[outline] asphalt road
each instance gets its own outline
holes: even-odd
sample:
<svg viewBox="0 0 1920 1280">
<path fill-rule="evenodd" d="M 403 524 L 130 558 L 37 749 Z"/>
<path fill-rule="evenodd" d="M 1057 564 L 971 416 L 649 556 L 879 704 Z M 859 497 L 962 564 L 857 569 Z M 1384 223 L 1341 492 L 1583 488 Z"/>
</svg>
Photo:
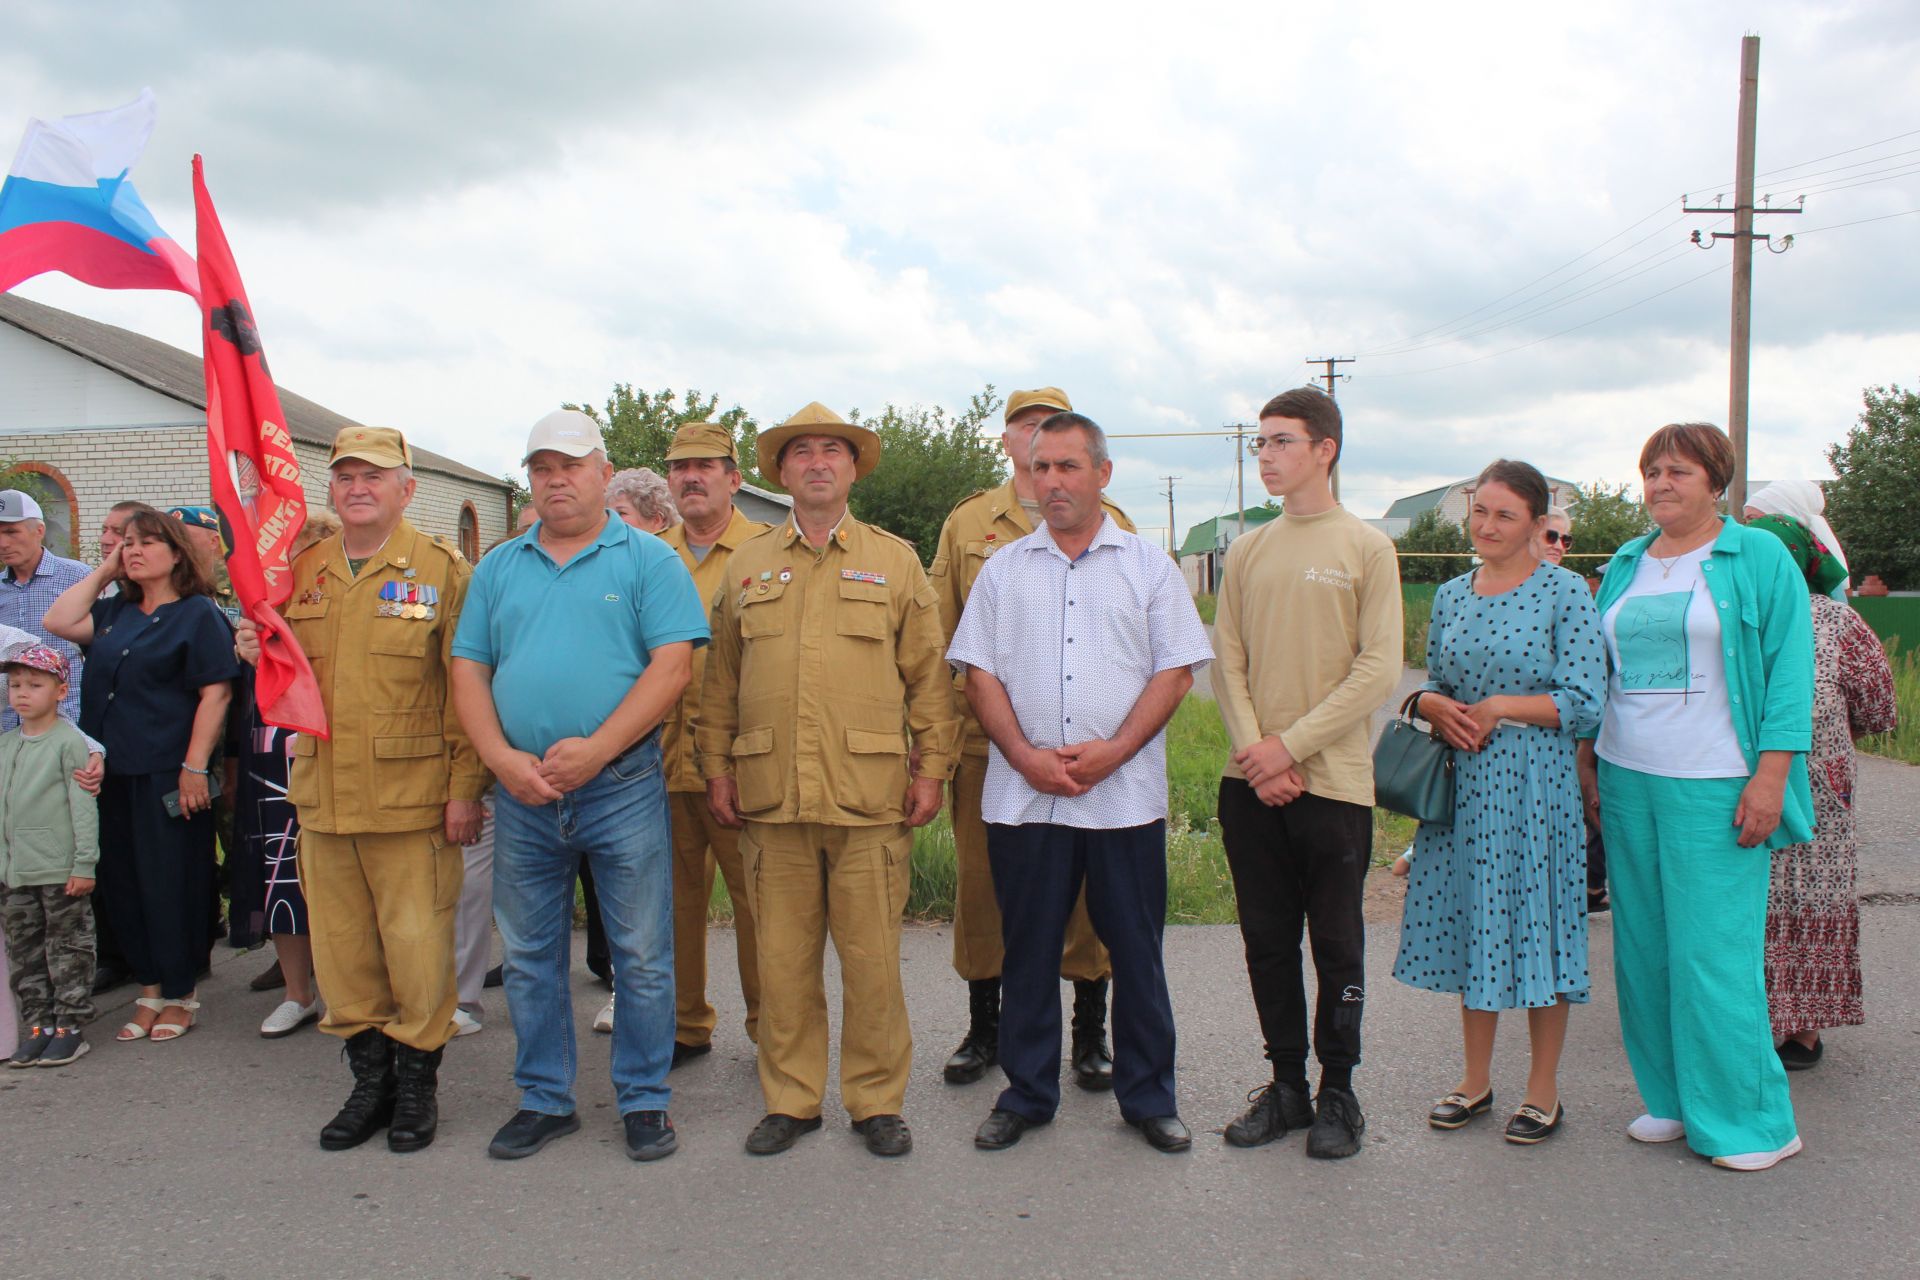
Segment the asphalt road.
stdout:
<svg viewBox="0 0 1920 1280">
<path fill-rule="evenodd" d="M 1263 1072 L 1235 929 L 1173 928 L 1165 946 L 1180 1034 L 1179 1099 L 1198 1141 L 1186 1156 L 1159 1155 L 1119 1121 L 1112 1099 L 1068 1090 L 1059 1120 L 1006 1153 L 978 1153 L 969 1142 L 995 1088 L 945 1086 L 938 1066 L 963 1028 L 964 990 L 949 968 L 946 930 L 910 927 L 903 957 L 918 1054 L 906 1108 L 918 1148 L 899 1162 L 870 1158 L 831 1098 L 825 1128 L 782 1157 L 752 1159 L 739 1144 L 762 1110 L 723 929 L 709 947 L 721 1022 L 716 1051 L 673 1076 L 681 1152 L 649 1167 L 625 1160 L 607 1076 L 607 1040 L 586 1030 L 601 993 L 582 968 L 575 977 L 584 1130 L 521 1164 L 489 1162 L 484 1145 L 513 1108 L 512 1037 L 499 991 L 490 992 L 487 1031 L 448 1048 L 439 1143 L 418 1155 L 319 1151 L 314 1136 L 347 1089 L 337 1043 L 310 1031 L 267 1043 L 254 1030 L 278 997 L 245 990 L 265 956 L 218 951 L 199 1029 L 172 1045 L 110 1043 L 130 992 L 101 1017 L 94 1054 L 70 1069 L 0 1072 L 0 1249 L 9 1275 L 264 1276 L 908 1275 L 1615 1276 L 1912 1276 L 1920 1273 L 1920 947 L 1920 770 L 1867 760 L 1862 777 L 1868 1026 L 1832 1033 L 1824 1064 L 1792 1079 L 1806 1153 L 1763 1175 L 1718 1171 L 1677 1144 L 1645 1148 L 1623 1136 L 1639 1109 L 1618 1039 L 1607 919 L 1593 927 L 1594 1002 L 1575 1011 L 1563 1072 L 1566 1129 L 1538 1149 L 1509 1147 L 1491 1120 L 1450 1135 L 1429 1130 L 1422 1117 L 1458 1071 L 1455 1003 L 1390 979 L 1395 926 L 1372 930 L 1367 1055 L 1356 1082 L 1371 1123 L 1362 1154 L 1337 1164 L 1307 1161 L 1299 1135 L 1258 1151 L 1228 1150 L 1215 1135 Z M 1525 1076 L 1524 1028 L 1513 1018 L 1495 1063 L 1499 1115 L 1518 1103 Z"/>
</svg>

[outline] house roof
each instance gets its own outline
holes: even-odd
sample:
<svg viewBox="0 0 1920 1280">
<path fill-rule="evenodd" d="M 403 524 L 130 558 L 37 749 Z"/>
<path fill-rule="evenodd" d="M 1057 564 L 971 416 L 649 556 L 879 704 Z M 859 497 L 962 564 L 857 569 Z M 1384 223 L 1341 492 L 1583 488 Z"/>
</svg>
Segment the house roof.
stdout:
<svg viewBox="0 0 1920 1280">
<path fill-rule="evenodd" d="M 1235 513 L 1227 513 L 1190 527 L 1175 557 L 1212 552 L 1216 547 L 1220 527 L 1236 524 L 1238 517 Z M 1277 510 L 1266 506 L 1244 510 L 1243 514 L 1247 525 L 1253 526 L 1269 522 L 1280 514 Z"/>
<path fill-rule="evenodd" d="M 205 412 L 206 400 L 202 357 L 147 337 L 7 293 L 0 293 L 0 320 L 154 391 Z M 329 449 L 340 429 L 362 425 L 282 387 L 277 387 L 288 430 L 297 441 Z M 506 489 L 510 487 L 505 479 L 424 449 L 414 446 L 415 467 Z"/>
<path fill-rule="evenodd" d="M 1417 517 L 1425 511 L 1439 507 L 1450 492 L 1472 484 L 1474 477 L 1469 477 L 1451 483 L 1398 499 L 1392 503 L 1384 514 L 1387 519 L 1402 518 L 1410 520 Z M 1553 487 L 1576 488 L 1575 482 L 1547 475 L 1548 484 Z"/>
</svg>

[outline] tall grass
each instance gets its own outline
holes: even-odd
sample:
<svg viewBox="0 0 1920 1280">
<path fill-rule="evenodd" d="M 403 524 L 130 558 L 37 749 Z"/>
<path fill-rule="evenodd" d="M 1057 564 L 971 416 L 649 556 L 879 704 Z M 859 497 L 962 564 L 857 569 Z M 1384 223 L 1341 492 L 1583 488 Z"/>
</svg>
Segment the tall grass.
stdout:
<svg viewBox="0 0 1920 1280">
<path fill-rule="evenodd" d="M 1860 750 L 1914 764 L 1920 764 L 1920 648 L 1907 648 L 1893 654 L 1890 658 L 1895 680 L 1895 688 L 1899 719 L 1897 727 L 1893 731 L 1860 739 Z"/>
<path fill-rule="evenodd" d="M 1194 602 L 1198 613 L 1204 623 L 1209 626 L 1213 625 L 1216 619 L 1217 597 L 1209 592 L 1194 596 Z"/>
<path fill-rule="evenodd" d="M 1415 594 L 1408 592 L 1403 601 L 1403 622 L 1404 660 L 1407 666 L 1424 667 L 1426 660 L 1428 634 L 1434 596 L 1430 593 Z"/>
<path fill-rule="evenodd" d="M 1168 730 L 1169 817 L 1167 843 L 1169 924 L 1225 924 L 1238 920 L 1232 882 L 1216 815 L 1218 784 L 1229 753 L 1229 741 L 1215 705 L 1208 698 L 1188 696 L 1177 709 Z M 957 881 L 954 839 L 946 810 L 915 834 L 908 915 L 915 919 L 935 921 L 952 919 Z M 1385 866 L 1411 842 L 1415 823 L 1407 819 L 1375 809 L 1372 861 Z M 734 912 L 723 880 L 717 876 L 709 919 L 729 923 Z"/>
</svg>

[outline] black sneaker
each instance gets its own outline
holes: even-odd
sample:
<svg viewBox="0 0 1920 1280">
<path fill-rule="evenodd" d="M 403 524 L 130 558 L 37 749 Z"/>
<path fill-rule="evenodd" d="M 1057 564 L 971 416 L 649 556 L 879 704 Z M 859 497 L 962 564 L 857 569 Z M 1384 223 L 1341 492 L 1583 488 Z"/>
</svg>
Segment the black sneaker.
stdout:
<svg viewBox="0 0 1920 1280">
<path fill-rule="evenodd" d="M 622 1118 L 625 1131 L 627 1153 L 630 1159 L 637 1161 L 652 1161 L 670 1156 L 677 1148 L 677 1135 L 668 1113 L 663 1110 L 642 1110 L 625 1114 Z"/>
<path fill-rule="evenodd" d="M 519 1159 L 534 1155 L 555 1139 L 577 1131 L 581 1125 L 576 1113 L 559 1116 L 522 1109 L 499 1129 L 489 1145 L 487 1153 L 491 1158 L 507 1160 Z"/>
<path fill-rule="evenodd" d="M 1224 1137 L 1229 1145 L 1245 1148 L 1257 1147 L 1279 1139 L 1291 1130 L 1308 1128 L 1314 1121 L 1313 1105 L 1304 1086 L 1294 1086 L 1271 1082 L 1248 1094 L 1249 1109 L 1225 1128 Z"/>
<path fill-rule="evenodd" d="M 711 1052 L 711 1042 L 695 1045 L 686 1044 L 676 1040 L 673 1045 L 670 1066 L 670 1070 L 678 1068 L 687 1062 Z"/>
<path fill-rule="evenodd" d="M 49 1042 L 32 1065 L 38 1067 L 62 1067 L 90 1052 L 90 1045 L 79 1028 L 60 1027 L 55 1029 Z"/>
<path fill-rule="evenodd" d="M 1365 1122 L 1357 1096 L 1349 1089 L 1323 1087 L 1316 1100 L 1316 1115 L 1308 1134 L 1307 1153 L 1312 1158 L 1331 1159 L 1350 1157 L 1359 1151 Z"/>
<path fill-rule="evenodd" d="M 10 1068 L 29 1068 L 35 1065 L 37 1060 L 52 1041 L 55 1031 L 52 1027 L 32 1026 L 20 1041 L 8 1062 Z"/>
<path fill-rule="evenodd" d="M 876 1156 L 889 1157 L 903 1156 L 912 1150 L 911 1131 L 901 1116 L 894 1114 L 880 1114 L 861 1121 L 854 1121 L 851 1128 L 864 1136 L 868 1150 Z"/>
</svg>

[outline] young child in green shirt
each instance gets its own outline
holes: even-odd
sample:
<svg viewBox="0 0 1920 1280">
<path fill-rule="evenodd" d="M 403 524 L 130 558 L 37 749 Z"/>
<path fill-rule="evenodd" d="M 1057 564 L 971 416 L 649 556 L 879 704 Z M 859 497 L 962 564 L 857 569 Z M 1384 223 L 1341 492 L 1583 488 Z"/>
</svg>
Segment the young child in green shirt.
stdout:
<svg viewBox="0 0 1920 1280">
<path fill-rule="evenodd" d="M 36 645 L 8 654 L 4 668 L 10 706 L 20 718 L 19 728 L 0 736 L 0 913 L 11 971 L 11 987 L 28 1033 L 8 1062 L 10 1067 L 63 1066 L 89 1051 L 81 1027 L 94 1014 L 90 994 L 95 969 L 94 924 L 90 901 L 98 855 L 97 804 L 73 776 L 88 764 L 88 740 L 58 713 L 71 674 L 66 657 L 50 646 Z"/>
</svg>

